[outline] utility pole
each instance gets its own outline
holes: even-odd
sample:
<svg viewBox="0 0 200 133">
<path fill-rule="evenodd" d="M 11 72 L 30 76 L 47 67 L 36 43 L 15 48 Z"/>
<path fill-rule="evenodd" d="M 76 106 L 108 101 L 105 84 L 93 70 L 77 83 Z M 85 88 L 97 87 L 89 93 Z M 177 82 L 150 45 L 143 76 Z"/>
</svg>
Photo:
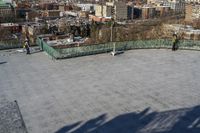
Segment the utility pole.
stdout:
<svg viewBox="0 0 200 133">
<path fill-rule="evenodd" d="M 111 22 L 111 31 L 110 42 L 114 41 L 113 40 L 113 36 L 112 38 L 113 35 L 112 33 L 113 27 L 113 22 Z"/>
</svg>

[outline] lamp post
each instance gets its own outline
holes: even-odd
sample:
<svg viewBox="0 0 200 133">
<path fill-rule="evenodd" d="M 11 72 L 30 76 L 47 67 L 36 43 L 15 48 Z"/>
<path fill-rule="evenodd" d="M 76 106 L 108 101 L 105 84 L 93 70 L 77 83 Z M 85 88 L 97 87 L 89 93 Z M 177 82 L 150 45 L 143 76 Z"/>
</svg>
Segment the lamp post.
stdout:
<svg viewBox="0 0 200 133">
<path fill-rule="evenodd" d="M 114 22 L 112 20 L 111 25 L 111 33 L 110 42 L 113 43 L 113 50 L 111 53 L 114 57 L 116 53 L 116 48 L 115 44 L 116 46 L 115 42 L 113 42 L 113 28 Z"/>
</svg>

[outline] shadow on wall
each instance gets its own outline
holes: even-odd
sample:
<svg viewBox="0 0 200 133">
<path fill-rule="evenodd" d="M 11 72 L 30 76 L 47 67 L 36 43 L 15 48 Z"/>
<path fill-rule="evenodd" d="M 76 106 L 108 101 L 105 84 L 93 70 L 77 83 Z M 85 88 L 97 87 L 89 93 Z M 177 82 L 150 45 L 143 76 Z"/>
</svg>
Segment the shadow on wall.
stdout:
<svg viewBox="0 0 200 133">
<path fill-rule="evenodd" d="M 161 112 L 152 112 L 151 113 L 150 108 L 148 108 L 139 113 L 129 113 L 117 116 L 109 121 L 106 121 L 106 114 L 101 115 L 84 123 L 84 124 L 80 126 L 81 122 L 78 122 L 74 124 L 70 125 L 68 125 L 58 130 L 56 133 L 200 133 L 200 106 L 196 106 L 192 108 L 186 108 Z M 79 126 L 81 127 L 76 127 Z"/>
</svg>

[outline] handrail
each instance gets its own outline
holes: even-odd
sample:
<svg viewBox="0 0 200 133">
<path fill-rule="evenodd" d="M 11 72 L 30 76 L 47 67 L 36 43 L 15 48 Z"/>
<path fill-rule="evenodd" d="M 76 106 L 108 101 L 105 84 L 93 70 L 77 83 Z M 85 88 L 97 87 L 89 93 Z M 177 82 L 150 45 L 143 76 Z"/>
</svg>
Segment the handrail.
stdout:
<svg viewBox="0 0 200 133">
<path fill-rule="evenodd" d="M 40 40 L 41 41 L 37 41 L 38 44 L 41 48 L 43 45 L 43 50 L 47 52 L 53 59 L 58 59 L 69 58 L 73 57 L 89 55 L 94 54 L 104 53 L 109 52 L 113 50 L 113 43 L 115 43 L 116 50 L 122 50 L 141 49 L 160 49 L 167 48 L 167 49 L 171 48 L 172 44 L 172 41 L 168 39 L 147 40 L 137 40 L 133 41 L 117 42 L 111 42 L 99 44 L 91 45 L 84 45 L 77 47 L 61 48 L 63 49 L 58 48 L 54 48 L 50 46 L 40 38 L 36 38 Z M 180 50 L 200 50 L 200 41 L 186 40 L 179 40 L 178 45 Z"/>
</svg>

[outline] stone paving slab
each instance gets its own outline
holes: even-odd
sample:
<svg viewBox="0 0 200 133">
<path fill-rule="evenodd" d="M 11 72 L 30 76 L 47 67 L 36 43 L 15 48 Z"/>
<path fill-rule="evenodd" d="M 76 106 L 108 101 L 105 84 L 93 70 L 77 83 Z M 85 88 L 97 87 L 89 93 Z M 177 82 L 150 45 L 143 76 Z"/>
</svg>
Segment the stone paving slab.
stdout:
<svg viewBox="0 0 200 133">
<path fill-rule="evenodd" d="M 178 126 L 183 130 L 187 127 L 193 127 L 187 133 L 193 132 L 200 133 L 198 126 L 199 122 L 200 89 L 200 68 L 200 52 L 196 51 L 179 51 L 173 52 L 169 50 L 132 50 L 118 56 L 114 57 L 109 54 L 104 54 L 81 57 L 64 60 L 54 61 L 49 58 L 43 52 L 27 55 L 20 53 L 14 53 L 10 54 L 0 50 L 0 62 L 7 62 L 0 64 L 0 101 L 7 99 L 11 101 L 17 100 L 29 133 L 62 133 L 66 132 L 83 133 L 87 132 L 90 133 L 138 133 L 136 132 L 149 133 L 155 131 L 161 133 L 167 133 L 170 128 L 172 132 L 180 133 Z M 162 123 L 169 121 L 168 126 L 161 128 L 155 121 Z M 169 119 L 175 117 L 174 122 L 170 122 Z M 197 112 L 194 116 L 192 112 Z"/>
</svg>

